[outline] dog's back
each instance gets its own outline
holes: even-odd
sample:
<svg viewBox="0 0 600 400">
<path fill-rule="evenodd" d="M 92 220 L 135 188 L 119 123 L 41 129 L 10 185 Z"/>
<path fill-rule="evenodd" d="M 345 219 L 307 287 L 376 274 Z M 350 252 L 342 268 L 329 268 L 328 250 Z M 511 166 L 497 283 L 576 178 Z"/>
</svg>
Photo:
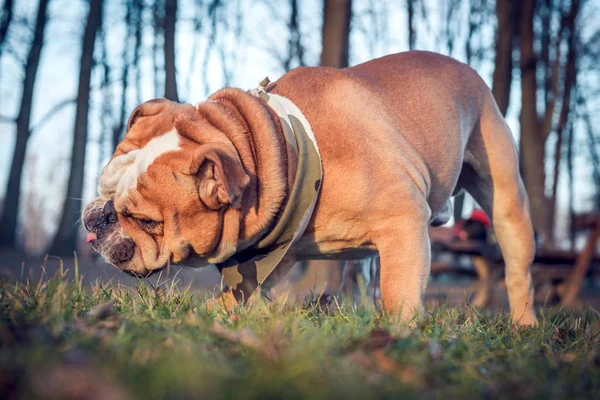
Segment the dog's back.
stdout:
<svg viewBox="0 0 600 400">
<path fill-rule="evenodd" d="M 355 163 L 377 161 L 387 165 L 401 164 L 414 179 L 421 180 L 422 189 L 434 195 L 428 200 L 434 215 L 438 213 L 455 188 L 463 162 L 463 156 L 469 137 L 478 123 L 486 96 L 491 97 L 489 90 L 481 78 L 467 65 L 445 56 L 424 51 L 412 51 L 390 55 L 342 70 L 319 67 L 305 67 L 295 69 L 277 81 L 273 91 L 289 97 L 301 108 L 314 126 L 319 145 L 327 147 L 326 155 L 334 154 L 344 168 Z M 386 133 L 375 137 L 364 133 L 374 130 Z M 323 160 L 326 170 L 330 160 Z"/>
</svg>

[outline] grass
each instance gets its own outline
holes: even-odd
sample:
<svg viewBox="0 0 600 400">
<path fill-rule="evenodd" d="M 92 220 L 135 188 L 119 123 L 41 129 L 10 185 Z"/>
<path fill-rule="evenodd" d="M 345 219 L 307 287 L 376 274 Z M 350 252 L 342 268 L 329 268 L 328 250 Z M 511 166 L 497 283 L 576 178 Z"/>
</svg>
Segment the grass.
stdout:
<svg viewBox="0 0 600 400">
<path fill-rule="evenodd" d="M 449 399 L 495 398 L 586 399 L 597 397 L 600 392 L 600 317 L 592 310 L 575 313 L 559 310 L 540 310 L 538 327 L 518 330 L 512 327 L 506 315 L 466 308 L 437 307 L 423 314 L 413 327 L 404 326 L 364 305 L 356 311 L 337 305 L 322 309 L 317 302 L 306 305 L 290 306 L 280 302 L 258 302 L 249 307 L 230 311 L 220 308 L 210 311 L 204 297 L 166 282 L 155 288 L 141 282 L 135 289 L 111 285 L 83 288 L 81 283 L 59 276 L 36 283 L 0 283 L 0 392 L 3 398 L 111 399 L 266 398 L 382 398 Z"/>
</svg>

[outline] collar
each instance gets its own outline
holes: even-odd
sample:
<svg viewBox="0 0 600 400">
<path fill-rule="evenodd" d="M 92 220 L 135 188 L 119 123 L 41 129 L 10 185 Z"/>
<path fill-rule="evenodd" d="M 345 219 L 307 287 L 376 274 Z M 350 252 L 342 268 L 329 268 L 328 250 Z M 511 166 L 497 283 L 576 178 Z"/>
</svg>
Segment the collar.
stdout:
<svg viewBox="0 0 600 400">
<path fill-rule="evenodd" d="M 283 96 L 266 92 L 264 87 L 269 83 L 267 78 L 255 89 L 248 92 L 253 95 L 262 99 L 279 117 L 284 137 L 290 148 L 297 152 L 298 160 L 295 178 L 286 203 L 275 224 L 265 236 L 253 246 L 233 255 L 230 259 L 218 265 L 224 281 L 237 297 L 247 298 L 253 293 L 257 286 L 262 284 L 286 255 L 291 247 L 303 234 L 312 216 L 320 189 L 322 177 L 322 164 L 317 142 L 310 124 L 300 109 L 289 99 Z"/>
</svg>

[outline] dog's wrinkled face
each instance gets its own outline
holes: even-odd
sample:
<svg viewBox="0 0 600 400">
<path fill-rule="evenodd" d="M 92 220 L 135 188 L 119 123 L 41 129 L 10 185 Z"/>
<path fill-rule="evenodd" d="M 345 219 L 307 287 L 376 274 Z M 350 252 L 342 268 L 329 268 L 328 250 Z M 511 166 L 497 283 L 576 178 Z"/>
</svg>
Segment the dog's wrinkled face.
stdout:
<svg viewBox="0 0 600 400">
<path fill-rule="evenodd" d="M 249 179 L 232 144 L 224 134 L 198 116 L 194 106 L 174 103 L 166 100 L 153 100 L 139 106 L 130 117 L 126 136 L 103 171 L 98 188 L 99 197 L 86 206 L 83 212 L 83 224 L 89 232 L 86 239 L 110 263 L 129 273 L 139 276 L 146 276 L 170 263 L 177 263 L 193 254 L 208 259 L 220 241 L 223 213 L 229 207 L 240 207 L 241 197 Z"/>
</svg>

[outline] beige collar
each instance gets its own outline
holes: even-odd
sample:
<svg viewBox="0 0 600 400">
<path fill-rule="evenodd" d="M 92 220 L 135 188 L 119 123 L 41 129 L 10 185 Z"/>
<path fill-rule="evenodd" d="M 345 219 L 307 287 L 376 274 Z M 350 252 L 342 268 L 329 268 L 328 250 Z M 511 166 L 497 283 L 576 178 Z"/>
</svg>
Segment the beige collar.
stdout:
<svg viewBox="0 0 600 400">
<path fill-rule="evenodd" d="M 319 193 L 322 177 L 322 164 L 316 140 L 309 122 L 299 108 L 286 97 L 266 92 L 264 87 L 268 81 L 263 81 L 259 87 L 249 92 L 264 100 L 275 112 L 279 117 L 285 139 L 298 156 L 298 163 L 293 186 L 290 191 L 288 200 L 275 225 L 259 242 L 244 251 L 237 253 L 228 260 L 218 265 L 225 282 L 238 298 L 248 298 L 254 291 L 269 275 L 281 261 L 291 247 L 303 234 L 312 216 Z"/>
</svg>

